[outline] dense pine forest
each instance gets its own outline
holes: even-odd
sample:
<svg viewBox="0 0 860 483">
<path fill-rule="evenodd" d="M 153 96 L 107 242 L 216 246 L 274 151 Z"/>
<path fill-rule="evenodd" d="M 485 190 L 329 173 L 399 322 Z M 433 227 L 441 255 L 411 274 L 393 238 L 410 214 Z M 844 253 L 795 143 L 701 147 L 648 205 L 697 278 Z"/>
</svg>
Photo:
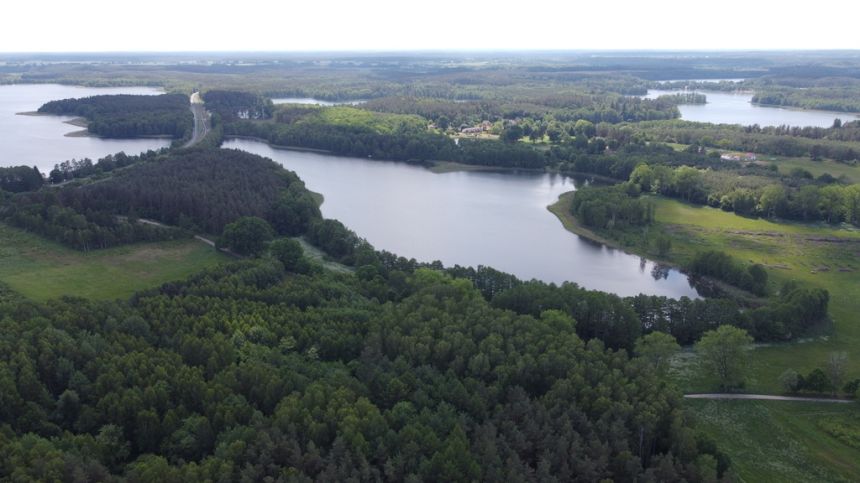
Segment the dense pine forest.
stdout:
<svg viewBox="0 0 860 483">
<path fill-rule="evenodd" d="M 91 132 L 110 139 L 164 134 L 178 140 L 171 149 L 60 161 L 46 177 L 30 166 L 0 167 L 0 220 L 9 232 L 54 248 L 43 265 L 50 269 L 106 252 L 150 263 L 148 252 L 200 243 L 216 260 L 124 299 L 25 298 L 0 281 L 0 481 L 790 481 L 783 468 L 810 470 L 800 481 L 831 480 L 828 464 L 852 474 L 859 432 L 853 398 L 860 398 L 854 322 L 860 205 L 860 123 L 855 116 L 860 66 L 837 54 L 827 66 L 746 53 L 733 56 L 625 57 L 493 56 L 475 60 L 376 56 L 209 61 L 72 69 L 59 65 L 0 63 L 0 82 L 68 82 L 95 85 L 155 85 L 180 94 L 99 96 L 47 102 L 39 112 L 85 117 Z M 641 256 L 640 272 L 652 261 L 654 279 L 685 275 L 703 298 L 614 295 L 575 284 L 524 280 L 489 267 L 444 266 L 440 261 L 407 259 L 376 248 L 339 220 L 323 218 L 320 199 L 295 173 L 266 158 L 218 146 L 229 136 L 258 138 L 272 145 L 437 168 L 486 171 L 488 167 L 589 177 L 550 208 L 568 229 Z M 718 125 L 680 120 L 679 105 L 707 103 L 705 90 L 750 92 L 754 103 L 845 111 L 828 127 Z M 801 409 L 822 403 L 774 401 L 786 410 L 755 401 L 690 401 L 681 395 L 715 390 L 845 399 L 831 411 Z M 195 147 L 178 148 L 194 127 L 188 92 L 201 92 L 211 132 Z M 275 97 L 310 97 L 352 105 L 274 104 Z M 643 98 L 652 89 L 690 89 L 690 94 Z M 0 252 L 1 271 L 18 263 L 14 249 Z"/>
<path fill-rule="evenodd" d="M 14 479 L 110 479 L 121 476 L 133 481 L 248 480 L 283 477 L 303 479 L 421 479 L 435 481 L 585 479 L 706 480 L 727 474 L 729 461 L 685 420 L 678 394 L 647 361 L 628 356 L 639 323 L 629 305 L 617 297 L 576 292 L 564 298 L 576 305 L 530 314 L 496 308 L 484 296 L 522 283 L 496 271 L 452 269 L 459 279 L 385 253 L 378 253 L 336 220 L 322 220 L 312 198 L 295 175 L 262 158 L 238 151 L 199 149 L 139 161 L 103 180 L 53 191 L 19 194 L 13 201 L 29 210 L 51 201 L 58 216 L 68 210 L 143 216 L 216 232 L 238 244 L 240 232 L 258 223 L 238 224 L 254 215 L 275 234 L 301 234 L 358 270 L 353 275 L 329 273 L 307 260 L 299 264 L 291 248 L 278 241 L 259 258 L 216 268 L 123 301 L 97 303 L 75 298 L 35 304 L 6 291 L 0 309 L 4 326 L 0 368 L 3 419 L 0 471 Z M 629 324 L 611 330 L 604 309 L 615 305 Z M 604 296 L 609 305 L 593 305 Z"/>
<path fill-rule="evenodd" d="M 79 116 L 87 119 L 87 129 L 94 134 L 110 138 L 122 138 L 153 135 L 167 135 L 178 139 L 190 135 L 193 123 L 192 115 L 188 108 L 188 98 L 181 94 L 165 94 L 156 96 L 140 95 L 111 95 L 95 96 L 79 99 L 68 99 L 51 101 L 40 107 L 38 112 L 50 114 Z"/>
<path fill-rule="evenodd" d="M 423 269 L 393 277 L 385 284 L 396 296 L 384 305 L 371 295 L 375 280 L 315 271 L 308 276 L 287 272 L 279 261 L 268 258 L 226 266 L 136 296 L 129 302 L 94 303 L 71 298 L 38 305 L 4 293 L 0 367 L 3 430 L 0 434 L 0 472 L 15 480 L 111 479 L 123 475 L 131 481 L 229 481 L 286 478 L 304 480 L 538 481 L 584 479 L 709 481 L 727 472 L 727 461 L 710 440 L 696 433 L 683 416 L 679 396 L 644 359 L 631 359 L 625 351 L 606 350 L 600 341 L 585 342 L 576 335 L 576 321 L 560 311 L 544 311 L 537 318 L 492 308 L 469 283 Z"/>
</svg>

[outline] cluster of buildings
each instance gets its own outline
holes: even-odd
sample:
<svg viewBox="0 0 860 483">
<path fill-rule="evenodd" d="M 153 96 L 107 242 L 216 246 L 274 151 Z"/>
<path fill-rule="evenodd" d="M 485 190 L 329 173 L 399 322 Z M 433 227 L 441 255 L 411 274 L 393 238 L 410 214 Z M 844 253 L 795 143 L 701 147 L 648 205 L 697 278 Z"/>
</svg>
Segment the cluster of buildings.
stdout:
<svg viewBox="0 0 860 483">
<path fill-rule="evenodd" d="M 492 123 L 486 120 L 484 120 L 479 124 L 475 126 L 469 127 L 464 127 L 459 131 L 463 134 L 479 134 L 490 131 L 492 128 Z"/>
<path fill-rule="evenodd" d="M 748 152 L 746 153 L 725 153 L 720 156 L 721 160 L 730 161 L 755 161 L 757 158 L 756 154 Z"/>
</svg>

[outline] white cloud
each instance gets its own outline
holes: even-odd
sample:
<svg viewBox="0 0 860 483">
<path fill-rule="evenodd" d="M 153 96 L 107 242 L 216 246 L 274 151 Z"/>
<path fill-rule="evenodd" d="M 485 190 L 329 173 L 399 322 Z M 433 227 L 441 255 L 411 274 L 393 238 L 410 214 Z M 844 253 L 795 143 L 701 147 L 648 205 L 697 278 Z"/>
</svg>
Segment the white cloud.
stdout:
<svg viewBox="0 0 860 483">
<path fill-rule="evenodd" d="M 854 22 L 860 9 L 849 1 L 820 0 L 803 9 L 788 1 L 754 1 L 726 0 L 698 6 L 693 2 L 676 0 L 638 1 L 540 1 L 400 0 L 214 1 L 151 0 L 146 2 L 83 0 L 58 2 L 50 1 L 9 2 L 3 6 L 4 27 L 0 32 L 0 51 L 235 51 L 475 49 L 858 49 L 860 42 Z"/>
</svg>

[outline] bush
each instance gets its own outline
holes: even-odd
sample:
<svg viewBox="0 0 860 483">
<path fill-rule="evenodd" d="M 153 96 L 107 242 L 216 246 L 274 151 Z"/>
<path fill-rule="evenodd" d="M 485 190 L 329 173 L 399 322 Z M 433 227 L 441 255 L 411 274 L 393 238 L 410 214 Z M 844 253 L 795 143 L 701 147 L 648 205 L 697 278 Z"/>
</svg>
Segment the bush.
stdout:
<svg viewBox="0 0 860 483">
<path fill-rule="evenodd" d="M 271 226 L 263 219 L 256 217 L 243 217 L 226 226 L 218 242 L 218 247 L 226 247 L 235 252 L 242 255 L 259 256 L 265 248 L 267 242 L 273 238 L 273 232 Z"/>
<path fill-rule="evenodd" d="M 281 262 L 287 271 L 296 271 L 302 258 L 303 252 L 301 244 L 294 240 L 287 238 L 282 238 L 271 243 L 269 248 L 273 256 Z"/>
</svg>

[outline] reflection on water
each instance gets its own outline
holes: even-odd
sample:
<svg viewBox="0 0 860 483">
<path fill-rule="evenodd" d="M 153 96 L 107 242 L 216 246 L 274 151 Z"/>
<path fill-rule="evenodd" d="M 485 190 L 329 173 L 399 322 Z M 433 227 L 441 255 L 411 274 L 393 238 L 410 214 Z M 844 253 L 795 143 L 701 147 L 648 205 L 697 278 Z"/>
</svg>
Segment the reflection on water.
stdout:
<svg viewBox="0 0 860 483">
<path fill-rule="evenodd" d="M 256 141 L 234 139 L 225 142 L 224 147 L 241 149 L 272 158 L 300 176 L 310 189 L 324 194 L 323 215 L 340 220 L 378 248 L 422 261 L 441 260 L 445 265 L 488 266 L 514 274 L 523 279 L 535 278 L 551 282 L 574 281 L 585 287 L 627 295 L 643 293 L 676 297 L 697 295 L 683 274 L 672 270 L 659 279 L 652 277 L 654 263 L 584 239 L 567 232 L 546 207 L 557 200 L 560 194 L 575 189 L 577 180 L 556 174 L 528 173 L 458 172 L 435 174 L 423 168 L 406 164 L 275 149 Z"/>
</svg>

